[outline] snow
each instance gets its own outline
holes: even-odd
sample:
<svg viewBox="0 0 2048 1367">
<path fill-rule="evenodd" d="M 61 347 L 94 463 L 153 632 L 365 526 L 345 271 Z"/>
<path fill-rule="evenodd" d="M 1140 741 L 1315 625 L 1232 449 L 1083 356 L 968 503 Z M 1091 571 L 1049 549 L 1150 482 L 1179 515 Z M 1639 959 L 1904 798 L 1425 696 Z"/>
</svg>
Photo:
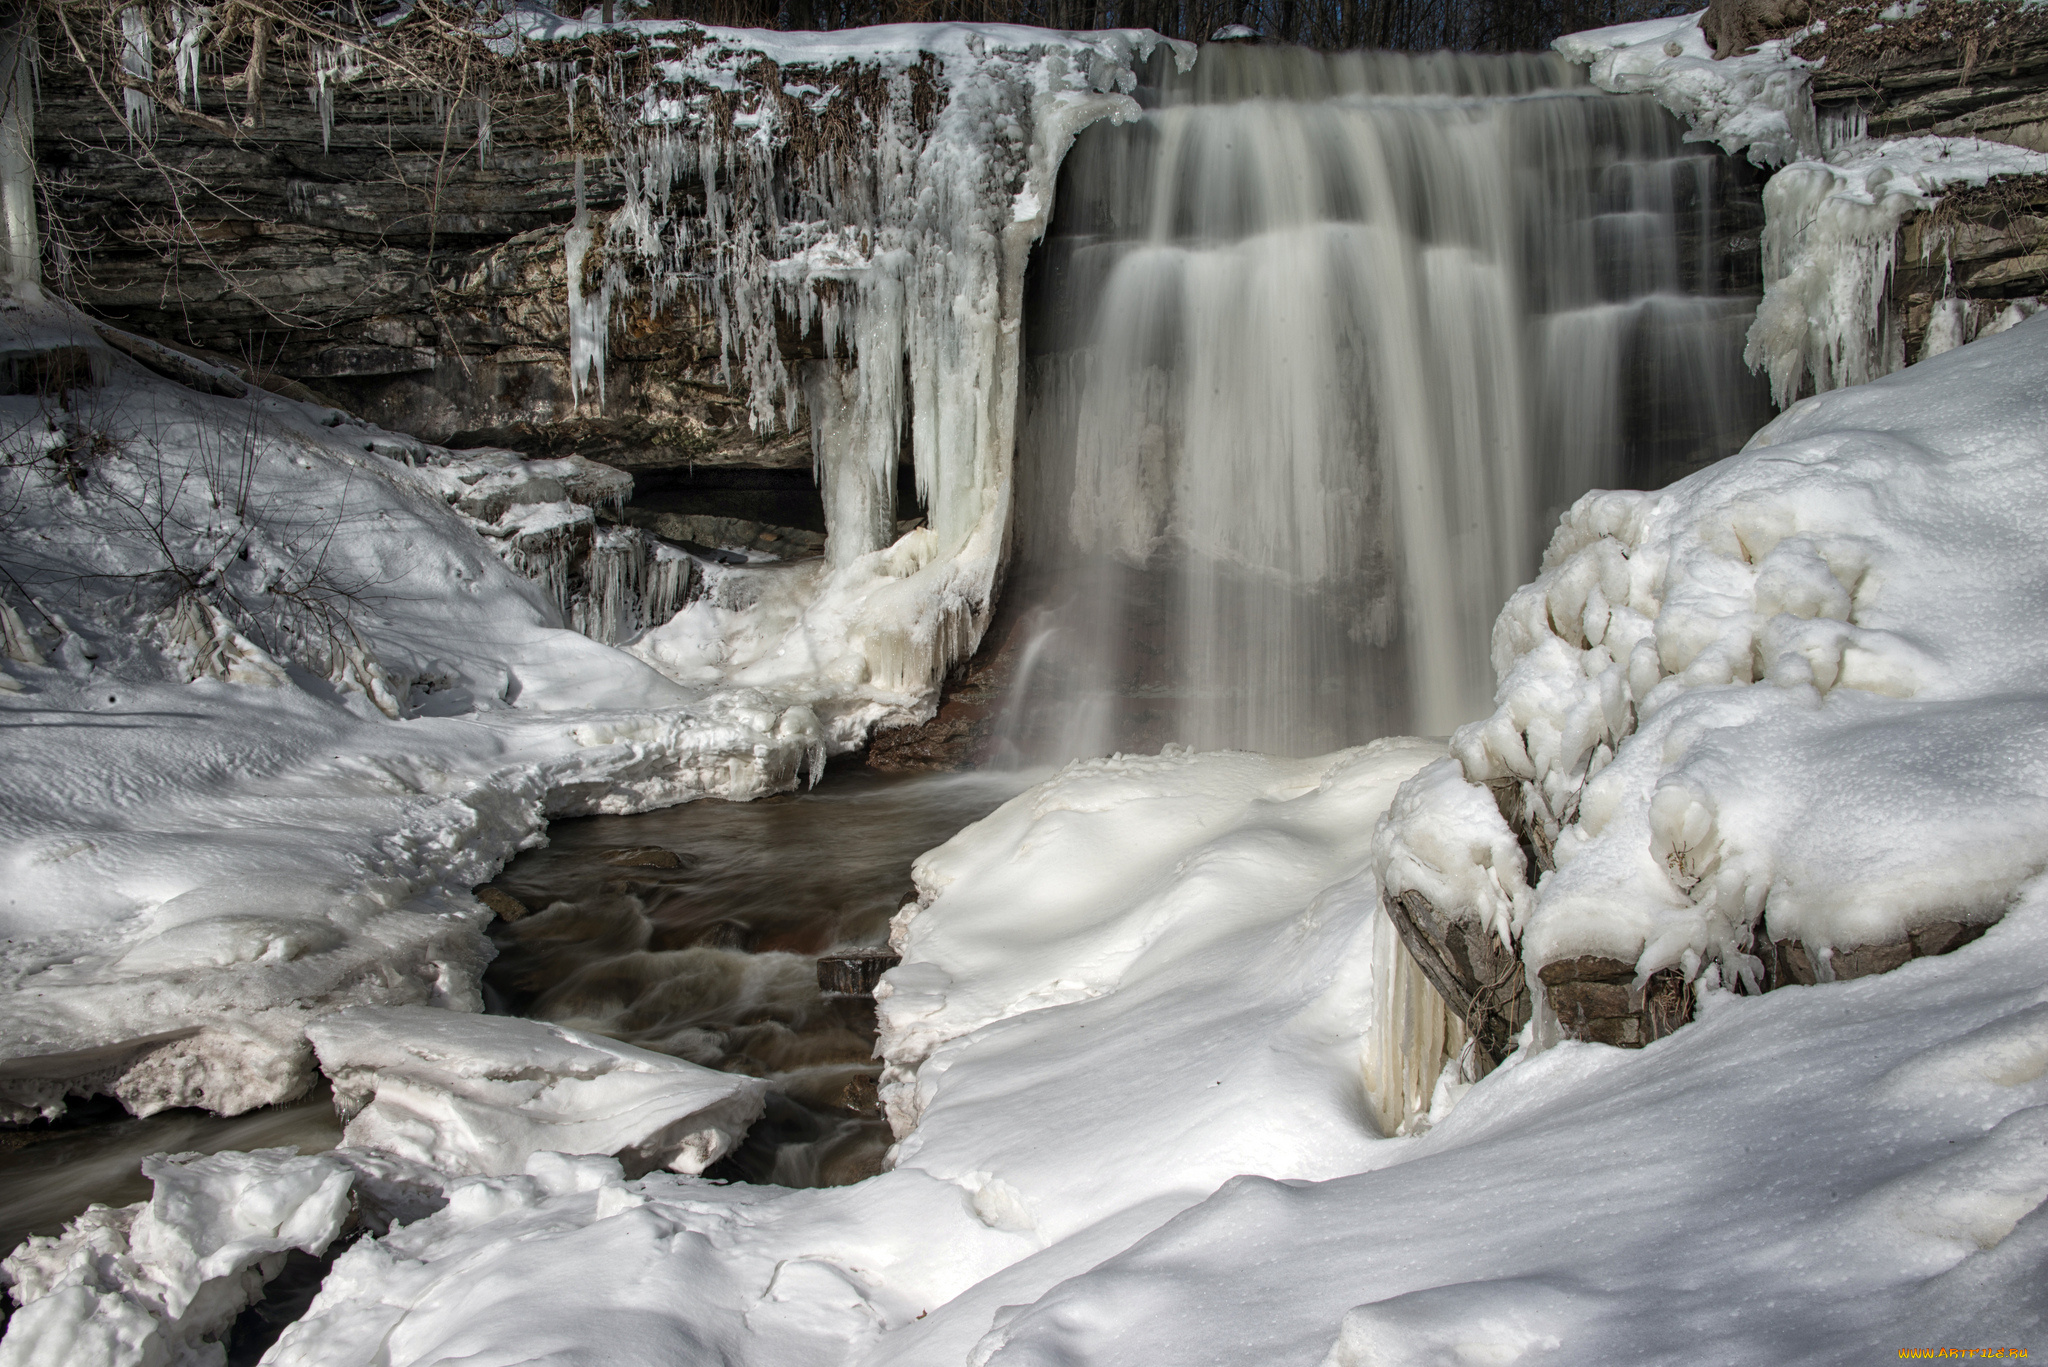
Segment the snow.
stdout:
<svg viewBox="0 0 2048 1367">
<path fill-rule="evenodd" d="M 1569 34 L 1557 39 L 1552 46 L 1570 60 L 1588 65 L 1593 84 L 1616 93 L 1647 93 L 1690 126 L 1693 138 L 1714 143 L 1730 154 L 1745 153 L 1755 164 L 1768 167 L 1819 154 L 1821 148 L 1810 97 L 1808 63 L 1790 54 L 1791 38 L 1765 41 L 1753 52 L 1717 60 L 1700 24 L 1704 11 L 1679 17 L 1655 19 Z"/>
<path fill-rule="evenodd" d="M 1825 967 L 1832 955 L 1949 922 L 1980 925 L 2000 915 L 2023 883 L 2048 865 L 2048 774 L 2037 761 L 2044 710 L 2040 509 L 2046 505 L 2048 326 L 2032 321 L 1875 382 L 1795 404 L 1734 457 L 1658 493 L 1591 493 L 1566 515 L 1538 577 L 1504 609 L 1494 641 L 1501 686 L 1496 713 L 1457 732 L 1451 747 L 1472 784 L 1510 785 L 1557 865 L 1511 915 L 1528 963 L 1597 953 L 1636 964 L 1639 979 L 1664 966 L 1755 985 L 1757 941 L 1799 941 Z M 1499 925 L 1500 898 L 1460 893 L 1492 876 L 1499 835 L 1437 881 L 1457 905 Z M 1433 836 L 1432 823 L 1472 827 L 1473 789 L 1454 805 L 1414 794 L 1411 845 Z"/>
<path fill-rule="evenodd" d="M 1640 1052 L 1569 1043 L 1523 1051 L 1476 1085 L 1442 1087 L 1429 1126 L 1381 1139 L 1359 1083 L 1374 1027 L 1376 895 L 1360 834 L 1405 774 L 1429 790 L 1443 781 L 1434 746 L 1398 741 L 1310 761 L 1174 753 L 1076 764 L 920 861 L 922 902 L 898 927 L 907 960 L 886 979 L 887 1047 L 898 1060 L 925 1053 L 893 1098 L 920 1111 L 892 1170 L 848 1189 L 787 1191 L 585 1165 L 540 1178 L 459 1179 L 440 1211 L 353 1246 L 273 1354 L 277 1365 L 684 1357 L 747 1364 L 1351 1363 L 1542 1360 L 1860 1362 L 1903 1345 L 2027 1343 L 2042 1325 L 2038 1281 L 2048 1256 L 2040 1163 L 2048 1051 L 2039 965 L 2048 948 L 2048 884 L 2034 879 L 1983 941 L 1880 977 L 1745 998 L 1710 989 L 1694 1024 Z"/>
<path fill-rule="evenodd" d="M 0 1344 L 0 1363 L 8 1367 L 136 1367 L 220 1361 L 212 1344 L 281 1268 L 290 1249 L 319 1254 L 339 1234 L 350 1215 L 351 1170 L 331 1156 L 300 1157 L 290 1148 L 207 1155 L 158 1155 L 142 1163 L 156 1190 L 149 1201 L 118 1209 L 94 1206 L 58 1236 L 31 1238 L 0 1264 L 0 1272 L 19 1305 Z"/>
<path fill-rule="evenodd" d="M 538 1152 L 618 1156 L 638 1173 L 658 1166 L 695 1174 L 731 1149 L 762 1111 L 767 1085 L 550 1023 L 419 1007 L 353 1008 L 323 1017 L 307 1031 L 323 1072 L 333 1083 L 347 1146 L 378 1150 L 458 1176 L 519 1173 Z"/>
</svg>

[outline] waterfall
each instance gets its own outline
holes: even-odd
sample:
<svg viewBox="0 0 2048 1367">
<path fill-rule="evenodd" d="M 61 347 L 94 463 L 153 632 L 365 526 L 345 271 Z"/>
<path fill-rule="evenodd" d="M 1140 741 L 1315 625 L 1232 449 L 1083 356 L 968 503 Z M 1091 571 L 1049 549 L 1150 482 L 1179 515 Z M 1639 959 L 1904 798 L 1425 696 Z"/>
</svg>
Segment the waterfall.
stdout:
<svg viewBox="0 0 2048 1367">
<path fill-rule="evenodd" d="M 1026 605 L 1027 658 L 1004 721 L 1009 741 L 1036 759 L 1183 743 L 1305 755 L 1399 731 L 1441 735 L 1490 706 L 1489 631 L 1507 593 L 1535 571 L 1549 525 L 1585 489 L 1669 477 L 1733 451 L 1769 411 L 1739 352 L 1756 297 L 1736 285 L 1716 233 L 1722 158 L 1683 141 L 1680 126 L 1647 98 L 1604 95 L 1559 57 L 1424 56 L 1211 46 L 1184 76 L 1158 63 L 1143 118 L 1088 128 L 1070 152 L 1030 286 L 1013 594 Z"/>
</svg>

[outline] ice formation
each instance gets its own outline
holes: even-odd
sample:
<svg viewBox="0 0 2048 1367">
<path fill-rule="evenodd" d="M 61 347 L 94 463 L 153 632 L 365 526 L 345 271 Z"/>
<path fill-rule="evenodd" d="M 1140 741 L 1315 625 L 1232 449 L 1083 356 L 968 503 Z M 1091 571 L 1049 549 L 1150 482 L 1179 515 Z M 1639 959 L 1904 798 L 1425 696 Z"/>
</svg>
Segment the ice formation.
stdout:
<svg viewBox="0 0 2048 1367">
<path fill-rule="evenodd" d="M 331 1156 L 300 1157 L 290 1148 L 207 1155 L 160 1155 L 144 1160 L 143 1170 L 156 1186 L 150 1201 L 118 1209 L 95 1205 L 56 1236 L 31 1238 L 0 1264 L 0 1272 L 18 1306 L 0 1343 L 0 1363 L 8 1367 L 169 1367 L 221 1361 L 219 1338 L 281 1268 L 291 1249 L 318 1255 L 335 1239 L 351 1216 L 351 1169 Z"/>
<path fill-rule="evenodd" d="M 2048 154 L 1975 139 L 1928 136 L 1844 148 L 1827 161 L 1801 160 L 1781 169 L 1766 186 L 1763 257 L 1766 291 L 1744 353 L 1752 368 L 1767 372 L 1778 404 L 1785 407 L 1801 394 L 1864 383 L 1906 365 L 1898 321 L 1886 307 L 1901 222 L 1910 214 L 1933 207 L 1943 188 L 1984 184 L 1998 174 L 2048 174 Z"/>
<path fill-rule="evenodd" d="M 1762 941 L 1802 944 L 1824 981 L 1836 956 L 1943 926 L 1993 921 L 2048 859 L 2039 824 L 2044 780 L 2031 738 L 2040 728 L 2037 510 L 2047 505 L 2048 414 L 2040 378 L 2048 372 L 2048 325 L 2033 321 L 1924 362 L 1898 375 L 1795 404 L 1736 456 L 1658 493 L 1589 494 L 1563 520 L 1538 579 L 1511 598 L 1495 630 L 1498 708 L 1453 738 L 1468 789 L 1436 769 L 1405 790 L 1380 838 L 1382 872 L 1517 938 L 1530 965 L 1588 953 L 1635 963 L 1639 982 L 1661 967 L 1755 990 Z M 1530 894 L 1513 877 L 1519 858 L 1486 808 L 1499 795 L 1549 869 Z"/>
<path fill-rule="evenodd" d="M 706 280 L 734 381 L 745 384 L 757 428 L 794 420 L 809 390 L 835 570 L 846 572 L 895 541 L 894 468 L 905 432 L 935 548 L 901 567 L 899 582 L 875 583 L 848 627 L 876 687 L 928 699 L 948 665 L 971 654 L 989 617 L 1008 519 L 1023 268 L 1046 219 L 1059 160 L 1076 131 L 1097 118 L 1135 115 L 1135 67 L 1164 39 L 1137 30 L 1075 34 L 986 26 L 895 26 L 846 35 L 770 34 L 646 21 L 612 27 L 643 46 L 659 74 L 645 90 L 622 89 L 618 68 L 551 70 L 550 78 L 600 93 L 627 199 L 598 234 L 585 208 L 566 234 L 575 377 L 601 379 L 611 314 L 636 295 L 653 311 L 696 278 Z M 821 334 L 828 357 L 799 380 L 781 358 L 778 319 Z M 596 27 L 523 11 L 524 37 L 534 44 L 584 37 Z M 703 203 L 686 212 L 685 181 L 701 183 Z"/>
<path fill-rule="evenodd" d="M 658 1167 L 696 1174 L 732 1148 L 762 1111 L 767 1085 L 569 1028 L 537 1021 L 416 1007 L 349 1009 L 323 1017 L 307 1031 L 345 1122 L 344 1143 L 357 1148 L 380 1150 L 452 1175 L 498 1175 L 521 1172 L 535 1153 L 617 1156 L 635 1176 Z"/>
</svg>

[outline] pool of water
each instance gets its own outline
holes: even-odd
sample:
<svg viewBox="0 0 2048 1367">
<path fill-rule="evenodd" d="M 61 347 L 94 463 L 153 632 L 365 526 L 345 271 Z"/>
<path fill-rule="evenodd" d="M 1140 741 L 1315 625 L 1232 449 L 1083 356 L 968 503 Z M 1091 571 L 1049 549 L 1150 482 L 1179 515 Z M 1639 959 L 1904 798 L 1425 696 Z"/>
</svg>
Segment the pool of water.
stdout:
<svg viewBox="0 0 2048 1367">
<path fill-rule="evenodd" d="M 831 770 L 813 791 L 739 804 L 706 800 L 647 814 L 557 822 L 546 847 L 520 855 L 490 886 L 528 910 L 491 928 L 500 954 L 485 977 L 491 1009 L 586 1029 L 714 1068 L 768 1078 L 777 1084 L 767 1112 L 741 1148 L 707 1175 L 791 1186 L 838 1185 L 878 1172 L 891 1138 L 876 1105 L 875 1023 L 871 1001 L 819 992 L 815 959 L 828 950 L 885 943 L 889 919 L 910 893 L 913 860 L 1027 787 L 1035 775 L 1000 773 L 889 776 L 851 767 Z"/>
</svg>

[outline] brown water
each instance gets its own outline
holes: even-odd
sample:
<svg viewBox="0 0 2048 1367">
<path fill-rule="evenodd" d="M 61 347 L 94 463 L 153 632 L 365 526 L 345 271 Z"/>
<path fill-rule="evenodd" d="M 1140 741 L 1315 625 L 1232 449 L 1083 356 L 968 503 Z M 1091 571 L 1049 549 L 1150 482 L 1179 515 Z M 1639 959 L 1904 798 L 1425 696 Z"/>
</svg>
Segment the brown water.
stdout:
<svg viewBox="0 0 2048 1367">
<path fill-rule="evenodd" d="M 532 909 L 529 915 L 492 926 L 499 956 L 485 976 L 492 1009 L 586 1029 L 713 1068 L 773 1079 L 778 1089 L 745 1145 L 707 1175 L 791 1186 L 841 1185 L 878 1172 L 891 1137 L 876 1108 L 873 1003 L 819 992 L 815 959 L 829 949 L 884 944 L 890 918 L 910 893 L 913 860 L 1028 786 L 1032 776 L 1013 774 L 886 776 L 850 767 L 831 771 L 815 790 L 745 803 L 706 800 L 639 816 L 590 818 L 551 825 L 548 846 L 519 856 L 491 886 Z M 673 853 L 678 868 L 647 863 Z"/>
</svg>

